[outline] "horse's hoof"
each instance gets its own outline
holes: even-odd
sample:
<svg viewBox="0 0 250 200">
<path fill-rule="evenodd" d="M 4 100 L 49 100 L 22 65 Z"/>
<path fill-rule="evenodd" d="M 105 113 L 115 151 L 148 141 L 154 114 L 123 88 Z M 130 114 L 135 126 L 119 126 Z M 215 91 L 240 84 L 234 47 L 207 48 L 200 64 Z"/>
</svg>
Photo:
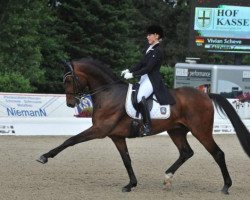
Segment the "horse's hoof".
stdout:
<svg viewBox="0 0 250 200">
<path fill-rule="evenodd" d="M 170 181 L 165 181 L 164 184 L 164 189 L 167 190 L 171 190 L 172 186 L 172 182 Z"/>
<path fill-rule="evenodd" d="M 131 184 L 131 183 L 122 188 L 122 192 L 129 192 L 138 185 L 136 184 L 138 183 Z"/>
<path fill-rule="evenodd" d="M 226 186 L 225 185 L 221 191 L 223 193 L 227 195 L 229 195 L 228 189 L 230 188 Z"/>
<path fill-rule="evenodd" d="M 48 158 L 46 158 L 46 157 L 42 155 L 42 156 L 39 157 L 36 161 L 40 162 L 40 163 L 44 164 L 48 162 Z"/>
<path fill-rule="evenodd" d="M 174 174 L 170 173 L 165 175 L 165 179 L 163 183 L 164 187 L 164 189 L 169 190 L 171 190 L 172 187 L 173 175 Z"/>
<path fill-rule="evenodd" d="M 128 187 L 126 186 L 122 188 L 122 192 L 130 192 L 131 191 L 131 187 Z"/>
</svg>

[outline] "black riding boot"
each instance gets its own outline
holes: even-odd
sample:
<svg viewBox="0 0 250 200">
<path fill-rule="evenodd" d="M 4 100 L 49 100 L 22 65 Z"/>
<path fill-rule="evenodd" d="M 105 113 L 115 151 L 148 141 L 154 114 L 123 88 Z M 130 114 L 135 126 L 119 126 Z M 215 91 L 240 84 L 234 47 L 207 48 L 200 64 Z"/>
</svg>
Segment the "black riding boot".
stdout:
<svg viewBox="0 0 250 200">
<path fill-rule="evenodd" d="M 140 111 L 142 115 L 143 127 L 143 129 L 141 133 L 139 134 L 142 136 L 147 136 L 151 134 L 151 121 L 150 114 L 147 104 L 145 97 L 143 97 L 141 102 L 139 103 L 140 107 Z"/>
</svg>

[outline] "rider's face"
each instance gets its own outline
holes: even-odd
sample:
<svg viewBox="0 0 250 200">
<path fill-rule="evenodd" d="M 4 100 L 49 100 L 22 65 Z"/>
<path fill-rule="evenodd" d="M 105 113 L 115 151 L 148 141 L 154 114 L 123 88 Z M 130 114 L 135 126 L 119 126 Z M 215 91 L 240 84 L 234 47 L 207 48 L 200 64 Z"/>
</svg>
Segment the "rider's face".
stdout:
<svg viewBox="0 0 250 200">
<path fill-rule="evenodd" d="M 155 33 L 153 34 L 147 34 L 147 39 L 149 44 L 152 45 L 158 42 L 159 42 L 159 35 Z"/>
</svg>

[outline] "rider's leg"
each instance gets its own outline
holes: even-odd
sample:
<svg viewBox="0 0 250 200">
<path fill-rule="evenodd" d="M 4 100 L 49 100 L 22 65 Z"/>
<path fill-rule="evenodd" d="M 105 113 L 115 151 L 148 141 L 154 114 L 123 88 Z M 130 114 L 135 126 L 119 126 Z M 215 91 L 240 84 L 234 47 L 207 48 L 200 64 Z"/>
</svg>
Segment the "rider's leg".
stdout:
<svg viewBox="0 0 250 200">
<path fill-rule="evenodd" d="M 141 133 L 139 134 L 142 136 L 146 136 L 151 134 L 151 121 L 150 114 L 147 104 L 145 97 L 142 97 L 142 101 L 139 104 L 140 111 L 142 115 L 143 125 L 143 129 Z"/>
<path fill-rule="evenodd" d="M 140 83 L 140 85 L 139 90 L 137 96 L 137 102 L 140 103 L 142 99 L 143 95 L 146 99 L 153 93 L 153 87 L 150 80 L 147 75 L 146 75 L 142 76 L 142 77 L 139 83 Z"/>
<path fill-rule="evenodd" d="M 147 98 L 153 93 L 153 88 L 151 83 L 147 75 L 146 74 L 146 78 L 145 75 L 142 80 L 141 78 L 140 85 L 140 86 L 137 97 L 137 101 L 139 102 L 140 113 L 141 111 L 144 126 L 143 130 L 141 134 L 142 136 L 146 136 L 150 134 L 151 132 L 151 125 L 150 112 L 149 112 L 147 104 L 146 99 Z"/>
</svg>

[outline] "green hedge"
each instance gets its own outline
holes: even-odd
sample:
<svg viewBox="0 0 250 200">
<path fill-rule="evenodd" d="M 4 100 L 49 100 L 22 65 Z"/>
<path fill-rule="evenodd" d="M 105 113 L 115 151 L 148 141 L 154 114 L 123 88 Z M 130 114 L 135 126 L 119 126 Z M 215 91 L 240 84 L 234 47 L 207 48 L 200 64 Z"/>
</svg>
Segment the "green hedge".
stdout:
<svg viewBox="0 0 250 200">
<path fill-rule="evenodd" d="M 33 92 L 35 88 L 32 86 L 31 85 L 29 80 L 25 78 L 24 77 L 24 76 L 19 73 L 3 73 L 5 74 L 0 73 L 0 91 L 3 92 Z"/>
<path fill-rule="evenodd" d="M 174 84 L 174 68 L 169 66 L 162 66 L 160 70 L 161 73 L 163 77 L 164 81 L 168 88 L 173 88 Z"/>
</svg>

